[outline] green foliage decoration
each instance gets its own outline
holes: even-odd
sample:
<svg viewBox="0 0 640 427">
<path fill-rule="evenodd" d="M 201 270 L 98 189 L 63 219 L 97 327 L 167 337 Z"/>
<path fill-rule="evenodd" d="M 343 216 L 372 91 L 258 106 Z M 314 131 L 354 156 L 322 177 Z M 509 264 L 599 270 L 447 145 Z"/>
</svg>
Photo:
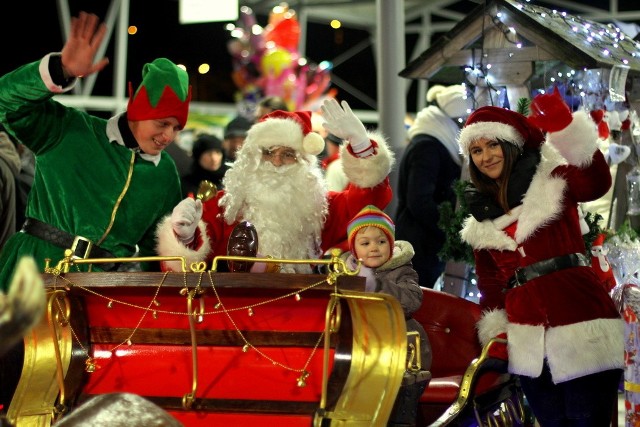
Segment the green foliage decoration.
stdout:
<svg viewBox="0 0 640 427">
<path fill-rule="evenodd" d="M 454 181 L 454 189 L 458 203 L 457 209 L 451 203 L 447 202 L 442 203 L 439 207 L 440 218 L 438 224 L 439 228 L 445 232 L 445 241 L 438 255 L 441 260 L 448 261 L 464 262 L 471 265 L 475 264 L 472 247 L 460 239 L 460 233 L 464 220 L 469 215 L 469 211 L 464 199 L 464 191 L 467 186 L 471 185 L 469 181 L 459 180 Z"/>
<path fill-rule="evenodd" d="M 531 101 L 530 99 L 526 98 L 522 97 L 524 98 L 519 98 L 517 102 L 516 111 L 517 112 L 525 116 L 528 116 L 530 111 L 529 109 Z"/>
</svg>

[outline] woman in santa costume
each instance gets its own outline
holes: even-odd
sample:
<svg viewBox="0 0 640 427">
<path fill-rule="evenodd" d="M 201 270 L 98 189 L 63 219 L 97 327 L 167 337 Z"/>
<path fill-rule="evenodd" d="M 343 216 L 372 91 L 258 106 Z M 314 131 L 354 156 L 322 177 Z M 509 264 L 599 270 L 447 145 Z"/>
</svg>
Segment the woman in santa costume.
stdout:
<svg viewBox="0 0 640 427">
<path fill-rule="evenodd" d="M 311 113 L 307 111 L 289 112 L 278 110 L 263 117 L 251 127 L 231 169 L 227 171 L 223 183 L 225 188 L 204 203 L 196 199 L 186 197 L 158 227 L 158 254 L 163 255 L 184 256 L 188 264 L 199 261 L 211 261 L 214 257 L 227 255 L 229 237 L 234 227 L 241 221 L 247 221 L 255 227 L 258 237 L 258 254 L 263 257 L 272 257 L 278 259 L 318 259 L 328 249 L 336 247 L 346 250 L 348 246 L 345 237 L 349 221 L 365 206 L 374 205 L 383 210 L 392 198 L 388 175 L 395 159 L 381 132 L 368 131 L 344 100 L 341 105 L 334 99 L 328 99 L 323 105 L 324 126 L 329 132 L 349 142 L 341 147 L 344 170 L 350 181 L 349 186 L 341 192 L 328 191 L 317 157 L 324 147 L 324 139 L 311 128 Z M 311 267 L 306 264 L 289 264 L 281 267 L 282 272 L 311 273 Z M 180 270 L 179 262 L 167 262 L 165 268 Z"/>
<path fill-rule="evenodd" d="M 610 423 L 623 366 L 623 322 L 604 286 L 590 266 L 580 228 L 577 204 L 603 196 L 612 184 L 608 166 L 596 144 L 597 134 L 595 125 L 584 111 L 572 113 L 556 91 L 552 94 L 536 96 L 531 105 L 532 114 L 528 119 L 519 113 L 496 107 L 481 107 L 469 117 L 459 137 L 461 152 L 468 158 L 472 184 L 464 194 L 472 214 L 465 221 L 461 236 L 474 250 L 483 315 L 477 326 L 481 344 L 486 345 L 492 337 L 506 336 L 509 371 L 519 376 L 526 397 L 540 426 L 606 426 Z"/>
</svg>

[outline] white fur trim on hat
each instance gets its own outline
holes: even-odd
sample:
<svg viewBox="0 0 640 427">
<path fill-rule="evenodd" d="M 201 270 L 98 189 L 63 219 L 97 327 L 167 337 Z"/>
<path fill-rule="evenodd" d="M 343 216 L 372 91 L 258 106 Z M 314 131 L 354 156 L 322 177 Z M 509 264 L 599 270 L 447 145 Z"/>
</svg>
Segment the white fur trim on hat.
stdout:
<svg viewBox="0 0 640 427">
<path fill-rule="evenodd" d="M 427 93 L 427 101 L 432 102 L 436 102 L 438 107 L 449 117 L 452 118 L 465 117 L 469 115 L 473 107 L 473 103 L 471 98 L 467 96 L 467 88 L 463 85 L 452 85 L 447 87 L 440 85 L 433 86 Z"/>
<path fill-rule="evenodd" d="M 321 135 L 315 132 L 309 132 L 303 139 L 302 145 L 305 152 L 312 155 L 317 155 L 319 154 L 324 150 L 325 142 Z"/>
<path fill-rule="evenodd" d="M 521 133 L 516 130 L 513 126 L 500 122 L 477 122 L 472 124 L 465 126 L 460 133 L 459 139 L 460 151 L 464 156 L 468 156 L 470 144 L 474 141 L 481 138 L 487 138 L 493 140 L 502 139 L 513 143 L 522 149 L 524 143 L 524 139 Z"/>
<path fill-rule="evenodd" d="M 261 148 L 268 148 L 276 146 L 283 146 L 292 148 L 297 151 L 302 153 L 316 155 L 321 153 L 324 148 L 324 139 L 318 134 L 314 132 L 310 132 L 305 136 L 299 122 L 293 119 L 283 118 L 271 118 L 254 124 L 249 130 L 243 146 L 255 146 Z"/>
</svg>

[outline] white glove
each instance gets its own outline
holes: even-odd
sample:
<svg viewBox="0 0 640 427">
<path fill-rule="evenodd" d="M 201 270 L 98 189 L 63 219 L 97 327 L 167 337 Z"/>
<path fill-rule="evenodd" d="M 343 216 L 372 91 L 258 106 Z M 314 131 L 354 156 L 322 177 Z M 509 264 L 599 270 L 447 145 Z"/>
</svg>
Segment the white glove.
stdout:
<svg viewBox="0 0 640 427">
<path fill-rule="evenodd" d="M 203 209 L 201 200 L 188 197 L 181 201 L 173 210 L 171 217 L 171 222 L 174 233 L 181 242 L 186 245 L 192 242 L 194 238 L 195 231 L 202 216 Z"/>
<path fill-rule="evenodd" d="M 340 105 L 334 98 L 326 99 L 321 108 L 324 120 L 323 127 L 329 132 L 343 139 L 348 140 L 354 153 L 359 157 L 366 157 L 373 154 L 373 148 L 364 125 L 353 112 L 346 101 L 342 101 Z"/>
</svg>

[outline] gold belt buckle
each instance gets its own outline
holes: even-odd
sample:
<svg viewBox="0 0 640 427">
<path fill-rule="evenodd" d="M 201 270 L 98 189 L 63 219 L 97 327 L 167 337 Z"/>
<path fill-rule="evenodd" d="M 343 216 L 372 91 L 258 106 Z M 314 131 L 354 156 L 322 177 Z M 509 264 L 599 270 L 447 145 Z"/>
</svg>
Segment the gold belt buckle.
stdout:
<svg viewBox="0 0 640 427">
<path fill-rule="evenodd" d="M 72 255 L 72 259 L 84 259 L 88 258 L 93 246 L 93 242 L 88 239 L 81 236 L 75 236 L 71 249 L 73 253 Z M 78 250 L 80 253 L 76 253 Z"/>
</svg>

